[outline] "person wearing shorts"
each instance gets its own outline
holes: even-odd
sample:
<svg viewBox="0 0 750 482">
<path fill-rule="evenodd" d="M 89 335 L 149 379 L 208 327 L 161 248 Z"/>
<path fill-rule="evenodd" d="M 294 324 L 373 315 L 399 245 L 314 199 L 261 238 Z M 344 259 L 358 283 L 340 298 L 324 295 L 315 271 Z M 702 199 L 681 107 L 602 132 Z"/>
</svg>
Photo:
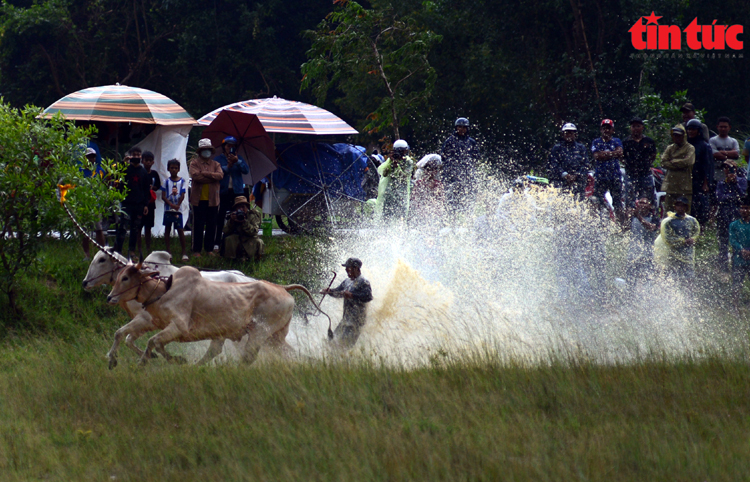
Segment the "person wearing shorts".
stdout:
<svg viewBox="0 0 750 482">
<path fill-rule="evenodd" d="M 170 237 L 172 225 L 178 233 L 180 241 L 182 253 L 182 260 L 187 261 L 188 257 L 185 250 L 185 242 L 183 216 L 180 209 L 185 197 L 186 191 L 186 181 L 178 175 L 180 168 L 180 161 L 173 159 L 167 162 L 168 171 L 170 172 L 170 177 L 166 179 L 161 188 L 164 205 L 163 225 L 165 228 L 165 246 L 167 251 L 170 252 Z"/>
</svg>

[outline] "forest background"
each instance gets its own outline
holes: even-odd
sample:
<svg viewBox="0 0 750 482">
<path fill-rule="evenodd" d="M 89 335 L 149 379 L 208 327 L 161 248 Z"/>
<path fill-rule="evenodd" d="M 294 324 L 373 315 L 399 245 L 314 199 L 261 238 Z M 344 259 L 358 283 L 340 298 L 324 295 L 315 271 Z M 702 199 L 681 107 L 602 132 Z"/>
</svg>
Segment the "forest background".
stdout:
<svg viewBox="0 0 750 482">
<path fill-rule="evenodd" d="M 404 84 L 403 96 L 418 93 L 408 100 L 399 122 L 400 133 L 420 156 L 437 150 L 458 116 L 467 116 L 489 162 L 513 172 L 543 165 L 564 121 L 579 125 L 579 139 L 587 142 L 598 135 L 598 122 L 605 117 L 616 120 L 617 136 L 626 137 L 629 117 L 636 115 L 669 123 L 673 119 L 659 119 L 666 105 L 676 106 L 684 97 L 677 92 L 687 90 L 686 96 L 704 115 L 704 121 L 714 128 L 718 116 L 730 116 L 735 131 L 747 132 L 750 91 L 746 88 L 750 66 L 742 51 L 696 51 L 707 56 L 694 58 L 683 40 L 682 51 L 668 57 L 644 56 L 632 46 L 628 31 L 640 17 L 655 12 L 661 25 L 687 26 L 697 16 L 699 25 L 739 25 L 746 17 L 746 4 L 737 0 L 692 2 L 681 0 L 619 1 L 581 0 L 485 1 L 464 2 L 407 0 L 360 2 L 363 8 L 404 24 L 410 36 L 430 35 L 430 44 L 421 51 L 430 73 L 417 85 Z M 66 94 L 86 87 L 118 83 L 151 89 L 173 98 L 197 118 L 219 106 L 246 99 L 274 96 L 320 104 L 364 132 L 352 140 L 362 145 L 393 141 L 393 129 L 373 128 L 376 112 L 387 94 L 364 50 L 357 68 L 363 75 L 349 75 L 346 82 L 331 83 L 320 96 L 321 82 L 303 86 L 302 65 L 320 55 L 324 37 L 336 27 L 329 14 L 346 6 L 344 1 L 136 0 L 4 0 L 0 9 L 0 97 L 15 107 L 31 104 L 45 107 Z M 386 67 L 398 67 L 399 62 L 416 62 L 413 52 L 395 51 Z M 330 60 L 340 53 L 322 52 Z"/>
</svg>

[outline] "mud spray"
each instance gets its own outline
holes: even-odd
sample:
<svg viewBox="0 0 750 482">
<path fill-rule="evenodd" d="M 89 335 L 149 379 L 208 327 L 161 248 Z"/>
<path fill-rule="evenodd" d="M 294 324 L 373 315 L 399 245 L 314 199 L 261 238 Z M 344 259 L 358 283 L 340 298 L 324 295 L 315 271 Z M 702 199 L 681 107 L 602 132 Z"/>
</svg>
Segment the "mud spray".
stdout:
<svg viewBox="0 0 750 482">
<path fill-rule="evenodd" d="M 746 332 L 711 300 L 696 296 L 696 290 L 652 273 L 629 278 L 626 271 L 633 255 L 631 234 L 620 229 L 605 210 L 599 210 L 552 189 L 527 186 L 512 191 L 507 184 L 486 179 L 483 191 L 474 197 L 473 216 L 442 217 L 437 214 L 407 221 L 397 218 L 371 228 L 333 234 L 332 269 L 340 273 L 336 284 L 347 275 L 340 264 L 353 255 L 363 260 L 362 272 L 372 285 L 374 299 L 368 306 L 368 321 L 357 344 L 346 356 L 367 358 L 391 365 L 417 367 L 443 360 L 481 357 L 527 363 L 581 356 L 604 363 L 635 361 L 650 355 L 680 356 L 744 346 Z M 326 342 L 327 319 L 317 315 L 307 323 L 295 317 L 287 340 L 304 359 L 321 359 L 330 355 Z M 322 306 L 337 323 L 342 317 L 342 300 L 327 297 Z M 328 280 L 320 279 L 320 286 L 327 286 Z"/>
</svg>

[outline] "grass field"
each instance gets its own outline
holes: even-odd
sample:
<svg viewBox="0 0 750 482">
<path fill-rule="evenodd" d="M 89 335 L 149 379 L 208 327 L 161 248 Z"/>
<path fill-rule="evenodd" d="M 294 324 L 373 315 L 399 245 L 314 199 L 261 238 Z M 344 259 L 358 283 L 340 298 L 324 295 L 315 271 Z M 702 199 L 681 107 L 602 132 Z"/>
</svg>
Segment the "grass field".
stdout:
<svg viewBox="0 0 750 482">
<path fill-rule="evenodd" d="M 87 266 L 75 241 L 50 243 L 37 270 L 22 278 L 24 319 L 13 318 L 2 304 L 3 341 L 0 347 L 0 480 L 118 481 L 251 480 L 643 480 L 712 481 L 747 480 L 750 472 L 750 368 L 746 349 L 665 355 L 655 351 L 631 363 L 598 364 L 582 354 L 550 353 L 544 362 L 531 364 L 485 351 L 433 358 L 433 364 L 410 369 L 351 356 L 288 361 L 264 357 L 251 367 L 229 363 L 206 367 L 169 365 L 160 359 L 138 369 L 133 355 L 121 350 L 124 363 L 109 372 L 104 356 L 115 330 L 127 317 L 104 303 L 103 291 L 86 292 L 79 286 Z M 283 283 L 302 282 L 318 289 L 321 268 L 310 260 L 325 260 L 326 240 L 287 237 L 272 240 L 264 262 L 239 266 L 246 274 Z M 204 258 L 199 262 L 214 267 L 225 266 L 223 261 Z"/>
</svg>

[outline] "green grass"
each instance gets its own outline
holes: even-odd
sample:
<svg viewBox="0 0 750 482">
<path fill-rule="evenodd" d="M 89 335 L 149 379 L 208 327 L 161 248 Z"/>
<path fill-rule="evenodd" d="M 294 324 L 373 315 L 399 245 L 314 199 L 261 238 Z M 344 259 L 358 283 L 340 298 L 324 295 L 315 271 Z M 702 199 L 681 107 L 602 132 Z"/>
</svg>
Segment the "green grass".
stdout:
<svg viewBox="0 0 750 482">
<path fill-rule="evenodd" d="M 6 345 L 0 354 L 0 420 L 0 470 L 3 480 L 219 480 L 745 480 L 750 466 L 750 369 L 743 357 L 667 360 L 651 359 L 632 366 L 598 366 L 574 360 L 551 359 L 547 366 L 525 367 L 485 357 L 410 371 L 364 363 L 327 361 L 295 363 L 267 361 L 250 367 L 230 365 L 207 367 L 165 365 L 160 360 L 141 370 L 130 366 L 108 372 L 101 356 L 100 340 L 85 337 L 73 344 L 42 340 Z"/>
<path fill-rule="evenodd" d="M 24 319 L 11 318 L 0 297 L 4 341 L 0 342 L 0 481 L 52 480 L 56 481 L 315 480 L 493 480 L 542 481 L 577 480 L 631 481 L 636 480 L 746 480 L 750 469 L 750 365 L 743 347 L 722 353 L 691 352 L 678 357 L 651 353 L 632 363 L 605 365 L 589 361 L 584 355 L 551 353 L 545 362 L 532 365 L 499 355 L 503 347 L 489 347 L 484 353 L 437 353 L 429 366 L 409 370 L 352 357 L 296 361 L 276 360 L 266 356 L 251 367 L 229 363 L 206 367 L 170 365 L 158 358 L 144 368 L 137 368 L 134 355 L 122 348 L 123 363 L 109 372 L 105 358 L 114 330 L 126 321 L 126 315 L 104 303 L 104 291 L 84 292 L 80 286 L 87 267 L 76 241 L 53 241 L 46 247 L 38 268 L 21 278 Z M 210 268 L 235 267 L 250 275 L 281 283 L 302 282 L 316 288 L 327 247 L 325 238 L 284 237 L 271 240 L 264 261 L 237 265 L 207 257 L 190 261 Z M 710 257 L 710 242 L 702 250 Z"/>
</svg>

